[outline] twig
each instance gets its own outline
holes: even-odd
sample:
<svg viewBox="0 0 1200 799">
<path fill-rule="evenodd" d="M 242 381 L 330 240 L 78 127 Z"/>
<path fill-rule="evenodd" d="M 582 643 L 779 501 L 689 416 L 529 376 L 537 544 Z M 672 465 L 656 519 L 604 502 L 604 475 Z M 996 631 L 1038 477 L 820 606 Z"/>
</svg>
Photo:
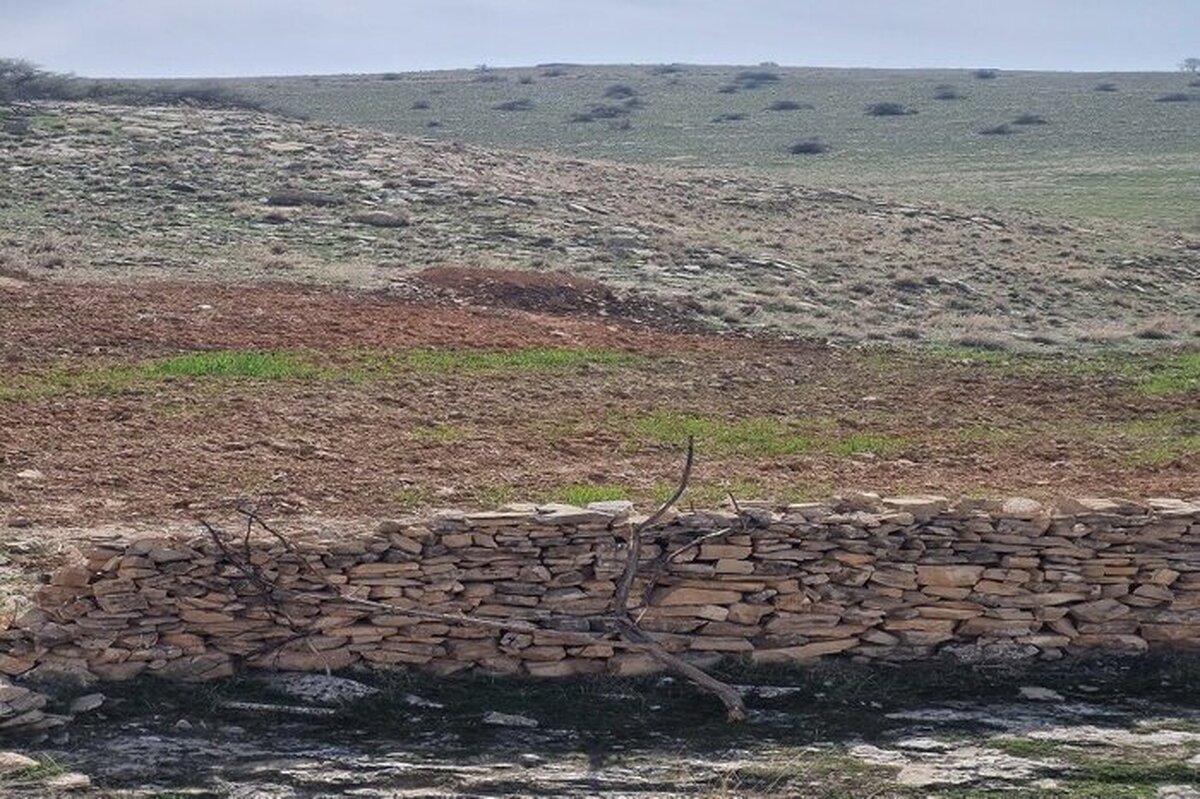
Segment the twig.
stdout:
<svg viewBox="0 0 1200 799">
<path fill-rule="evenodd" d="M 613 602 L 613 612 L 619 614 L 627 614 L 630 592 L 639 568 L 642 540 L 642 532 L 658 521 L 683 495 L 689 482 L 694 460 L 694 437 L 688 436 L 686 456 L 679 482 L 674 492 L 660 505 L 656 511 L 640 523 L 631 527 L 626 561 Z"/>
<path fill-rule="evenodd" d="M 728 720 L 732 722 L 744 721 L 746 717 L 746 710 L 742 696 L 732 686 L 717 679 L 701 669 L 681 659 L 668 651 L 646 633 L 631 620 L 619 620 L 618 625 L 623 635 L 633 642 L 641 644 L 646 652 L 665 666 L 689 680 L 702 689 L 717 696 L 726 708 Z"/>
</svg>

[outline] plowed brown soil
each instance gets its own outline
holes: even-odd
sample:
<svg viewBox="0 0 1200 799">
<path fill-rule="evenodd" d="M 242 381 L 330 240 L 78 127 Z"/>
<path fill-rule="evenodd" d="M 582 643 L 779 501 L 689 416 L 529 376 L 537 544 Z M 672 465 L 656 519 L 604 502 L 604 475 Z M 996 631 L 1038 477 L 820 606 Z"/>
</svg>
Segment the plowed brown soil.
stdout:
<svg viewBox="0 0 1200 799">
<path fill-rule="evenodd" d="M 773 339 L 667 332 L 628 320 L 412 301 L 383 294 L 264 284 L 248 286 L 158 282 L 84 285 L 12 279 L 0 286 L 0 352 L 7 380 L 209 349 L 307 350 L 337 358 L 364 349 L 391 353 L 422 349 L 606 348 L 641 354 L 637 363 L 593 365 L 554 371 L 398 371 L 372 379 L 158 380 L 101 393 L 73 390 L 0 400 L 0 521 L 23 528 L 176 519 L 252 500 L 270 509 L 335 516 L 386 515 L 425 506 L 496 504 L 507 500 L 569 498 L 579 485 L 605 488 L 648 504 L 669 486 L 678 468 L 679 444 L 655 437 L 643 423 L 656 414 L 680 413 L 711 420 L 765 419 L 810 432 L 815 444 L 789 454 L 702 439 L 692 498 L 712 503 L 726 491 L 788 500 L 846 489 L 963 493 L 1199 495 L 1200 467 L 1184 454 L 1147 461 L 1131 426 L 1190 412 L 1194 397 L 1142 395 L 1114 378 L 1045 371 L 1018 374 L 913 355 L 844 351 Z M 888 444 L 856 451 L 865 436 Z"/>
</svg>

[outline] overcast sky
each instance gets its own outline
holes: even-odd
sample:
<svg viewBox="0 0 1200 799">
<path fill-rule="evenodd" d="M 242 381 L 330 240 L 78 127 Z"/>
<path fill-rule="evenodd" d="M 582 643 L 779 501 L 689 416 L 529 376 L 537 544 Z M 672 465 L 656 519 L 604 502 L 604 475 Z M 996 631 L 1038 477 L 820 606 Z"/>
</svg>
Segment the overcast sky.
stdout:
<svg viewBox="0 0 1200 799">
<path fill-rule="evenodd" d="M 27 58 L 53 69 L 93 76 L 215 76 L 399 71 L 487 65 L 513 66 L 556 61 L 599 63 L 689 62 L 742 64 L 774 61 L 787 65 L 883 67 L 978 67 L 1103 71 L 1173 69 L 1185 56 L 1200 56 L 1200 0 L 0 0 L 0 56 Z"/>
</svg>

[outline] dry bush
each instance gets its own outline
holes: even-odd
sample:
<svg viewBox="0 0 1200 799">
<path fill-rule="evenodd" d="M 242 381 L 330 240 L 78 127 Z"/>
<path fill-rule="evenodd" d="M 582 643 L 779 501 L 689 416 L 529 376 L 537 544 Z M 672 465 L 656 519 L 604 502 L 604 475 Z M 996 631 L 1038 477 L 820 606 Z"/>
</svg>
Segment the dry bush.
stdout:
<svg viewBox="0 0 1200 799">
<path fill-rule="evenodd" d="M 789 153 L 796 155 L 813 155 L 828 152 L 829 146 L 814 137 L 806 140 L 800 141 L 795 143 L 789 147 Z"/>
<path fill-rule="evenodd" d="M 798 102 L 793 100 L 778 100 L 767 106 L 767 110 L 774 111 L 808 110 L 813 108 L 812 104 Z"/>
<path fill-rule="evenodd" d="M 627 99 L 637 96 L 638 92 L 632 87 L 626 84 L 613 84 L 606 89 L 603 96 L 609 99 Z"/>
<path fill-rule="evenodd" d="M 867 106 L 866 113 L 871 116 L 882 117 L 905 116 L 917 113 L 916 111 L 900 103 L 894 102 L 878 102 Z"/>
<path fill-rule="evenodd" d="M 965 96 L 954 86 L 947 84 L 941 84 L 935 87 L 933 95 L 933 99 L 943 101 L 964 99 Z"/>
<path fill-rule="evenodd" d="M 1039 115 L 1030 113 L 1025 113 L 1013 120 L 1013 125 L 1032 126 L 1045 125 L 1049 124 L 1045 118 Z"/>
</svg>

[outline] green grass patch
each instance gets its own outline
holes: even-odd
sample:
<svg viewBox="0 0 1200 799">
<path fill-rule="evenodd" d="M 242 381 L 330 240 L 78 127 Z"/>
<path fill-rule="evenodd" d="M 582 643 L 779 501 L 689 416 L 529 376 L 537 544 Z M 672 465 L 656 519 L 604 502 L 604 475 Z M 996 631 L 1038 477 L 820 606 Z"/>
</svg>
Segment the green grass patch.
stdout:
<svg viewBox="0 0 1200 799">
<path fill-rule="evenodd" d="M 1176 394 L 1200 391 L 1200 351 L 1182 354 L 1156 362 L 1141 379 L 1138 384 L 1139 390 L 1149 394 Z"/>
<path fill-rule="evenodd" d="M 1200 411 L 1162 414 L 1120 425 L 1119 432 L 1132 442 L 1130 457 L 1136 463 L 1155 465 L 1171 462 L 1179 458 L 1200 454 Z"/>
<path fill-rule="evenodd" d="M 7 381 L 0 380 L 0 400 L 20 401 L 69 394 L 104 395 L 135 390 L 161 380 L 178 379 L 249 379 L 267 381 L 297 379 L 334 378 L 343 375 L 337 370 L 319 368 L 308 356 L 288 352 L 226 350 L 188 353 L 134 364 L 115 364 L 74 370 L 58 367 L 39 374 L 26 375 Z"/>
<path fill-rule="evenodd" d="M 432 496 L 430 490 L 421 486 L 407 486 L 396 490 L 392 494 L 391 499 L 393 503 L 402 509 L 413 509 L 421 507 L 427 504 L 430 500 Z"/>
<path fill-rule="evenodd" d="M 515 486 L 507 484 L 495 484 L 497 485 L 482 486 L 475 489 L 472 494 L 473 501 L 478 505 L 486 509 L 494 509 L 522 499 L 519 489 Z"/>
<path fill-rule="evenodd" d="M 695 438 L 697 449 L 702 452 L 772 456 L 799 454 L 812 450 L 816 444 L 812 438 L 793 429 L 779 420 L 766 417 L 751 417 L 732 420 L 667 411 L 656 411 L 633 420 L 631 426 L 633 435 L 641 439 L 664 445 L 678 445 L 690 436 Z"/>
<path fill-rule="evenodd" d="M 1011 737 L 996 737 L 985 742 L 988 747 L 1016 757 L 1029 758 L 1048 758 L 1056 756 L 1061 751 L 1061 743 L 1051 740 Z"/>
<path fill-rule="evenodd" d="M 640 356 L 620 351 L 601 349 L 532 348 L 510 351 L 460 350 L 423 350 L 410 353 L 401 359 L 401 365 L 421 372 L 442 373 L 475 372 L 544 372 L 568 370 L 591 366 L 626 366 L 636 364 L 643 360 Z"/>
<path fill-rule="evenodd" d="M 552 500 L 582 507 L 591 502 L 595 502 L 627 499 L 629 495 L 628 489 L 622 486 L 611 484 L 600 484 L 576 483 L 557 489 L 549 494 Z"/>
<path fill-rule="evenodd" d="M 904 439 L 883 434 L 869 433 L 856 433 L 841 439 L 833 445 L 833 452 L 845 456 L 852 456 L 867 453 L 878 455 L 886 455 L 894 453 L 902 449 L 905 444 Z"/>
<path fill-rule="evenodd" d="M 115 364 L 77 369 L 58 368 L 14 378 L 0 377 L 0 401 L 20 401 L 70 393 L 93 394 L 120 393 L 166 379 L 283 381 L 288 380 L 329 380 L 357 382 L 387 378 L 400 372 L 413 371 L 438 374 L 467 373 L 532 373 L 562 371 L 598 366 L 624 366 L 643 362 L 643 357 L 610 349 L 534 349 L 508 351 L 424 350 L 402 353 L 359 351 L 323 356 L 313 353 L 280 351 L 230 350 L 193 352 L 132 364 Z"/>
<path fill-rule="evenodd" d="M 143 367 L 148 377 L 171 378 L 242 378 L 264 380 L 302 379 L 321 376 L 322 372 L 307 359 L 295 354 L 283 352 L 226 350 L 220 351 L 188 353 L 155 361 Z"/>
<path fill-rule="evenodd" d="M 774 762 L 747 763 L 725 772 L 712 787 L 714 796 L 795 796 L 818 797 L 866 796 L 878 795 L 892 786 L 898 768 L 865 763 L 838 751 L 805 750 Z"/>
<path fill-rule="evenodd" d="M 1106 760 L 1090 761 L 1079 766 L 1079 778 L 1086 781 L 1103 784 L 1125 786 L 1150 786 L 1168 784 L 1200 785 L 1200 767 L 1177 761 L 1164 762 L 1159 759 L 1150 761 L 1133 762 Z"/>
</svg>

